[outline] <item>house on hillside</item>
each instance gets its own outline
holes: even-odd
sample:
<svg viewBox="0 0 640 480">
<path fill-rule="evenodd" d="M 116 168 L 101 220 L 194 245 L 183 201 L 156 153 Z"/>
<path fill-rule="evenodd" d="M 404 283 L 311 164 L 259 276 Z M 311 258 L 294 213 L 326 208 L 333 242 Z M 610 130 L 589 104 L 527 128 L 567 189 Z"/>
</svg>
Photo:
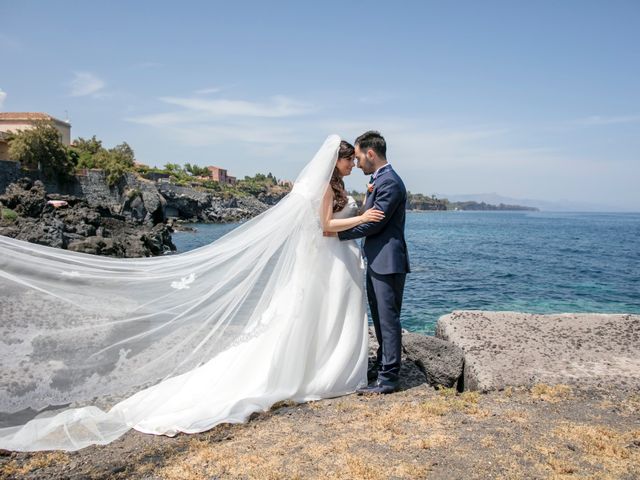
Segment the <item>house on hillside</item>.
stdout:
<svg viewBox="0 0 640 480">
<path fill-rule="evenodd" d="M 51 121 L 55 128 L 59 131 L 61 142 L 65 145 L 70 145 L 71 139 L 71 125 L 68 121 L 63 121 L 45 113 L 35 112 L 0 112 L 0 160 L 8 160 L 8 143 L 7 139 L 8 133 L 33 128 L 36 121 L 41 120 Z"/>
<path fill-rule="evenodd" d="M 206 167 L 209 171 L 209 175 L 208 179 L 215 181 L 222 184 L 235 185 L 237 180 L 236 177 L 228 175 L 227 170 L 219 167 L 213 166 Z"/>
</svg>

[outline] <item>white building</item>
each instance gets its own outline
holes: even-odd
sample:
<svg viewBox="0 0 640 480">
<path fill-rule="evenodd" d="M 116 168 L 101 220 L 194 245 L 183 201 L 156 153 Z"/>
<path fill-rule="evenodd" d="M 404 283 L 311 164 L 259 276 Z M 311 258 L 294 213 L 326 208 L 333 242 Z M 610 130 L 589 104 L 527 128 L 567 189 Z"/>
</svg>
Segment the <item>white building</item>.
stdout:
<svg viewBox="0 0 640 480">
<path fill-rule="evenodd" d="M 63 144 L 68 146 L 71 141 L 71 123 L 60 120 L 45 113 L 35 112 L 0 112 L 0 160 L 8 160 L 8 150 L 7 133 L 33 128 L 36 121 L 41 120 L 51 121 L 54 126 L 60 133 L 60 139 Z"/>
</svg>

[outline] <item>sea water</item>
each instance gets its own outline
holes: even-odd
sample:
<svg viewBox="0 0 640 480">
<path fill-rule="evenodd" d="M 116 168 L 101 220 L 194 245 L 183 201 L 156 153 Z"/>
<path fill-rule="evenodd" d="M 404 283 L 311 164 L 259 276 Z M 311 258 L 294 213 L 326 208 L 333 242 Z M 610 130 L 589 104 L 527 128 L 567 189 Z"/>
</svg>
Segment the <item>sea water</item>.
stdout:
<svg viewBox="0 0 640 480">
<path fill-rule="evenodd" d="M 438 317 L 457 309 L 503 310 L 539 313 L 578 312 L 626 313 L 640 314 L 640 213 L 481 212 L 446 211 L 442 212 L 411 212 L 407 213 L 406 234 L 412 272 L 407 276 L 402 307 L 402 326 L 408 330 L 432 334 Z M 175 232 L 173 238 L 179 252 L 189 250 L 211 242 L 235 228 L 239 224 L 195 224 L 197 232 Z"/>
</svg>

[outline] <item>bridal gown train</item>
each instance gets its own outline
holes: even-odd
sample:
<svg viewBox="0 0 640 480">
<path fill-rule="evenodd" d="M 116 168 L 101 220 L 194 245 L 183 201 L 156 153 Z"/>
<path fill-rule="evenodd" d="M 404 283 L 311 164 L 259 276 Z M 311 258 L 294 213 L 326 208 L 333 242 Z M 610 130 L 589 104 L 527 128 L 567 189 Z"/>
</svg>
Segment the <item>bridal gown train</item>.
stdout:
<svg viewBox="0 0 640 480">
<path fill-rule="evenodd" d="M 195 370 L 170 379 L 138 393 L 116 405 L 113 410 L 127 419 L 136 419 L 134 429 L 147 433 L 172 435 L 178 432 L 194 433 L 206 430 L 221 422 L 244 422 L 252 412 L 266 409 L 277 401 L 288 399 L 300 402 L 344 395 L 366 384 L 368 345 L 367 320 L 363 288 L 364 271 L 359 249 L 355 241 L 342 242 L 335 238 L 322 237 L 319 246 L 327 263 L 323 272 L 298 271 L 289 284 L 282 285 L 274 301 L 273 321 L 277 326 L 259 336 L 226 350 Z M 354 198 L 349 196 L 349 204 L 334 217 L 345 218 L 358 212 Z"/>
<path fill-rule="evenodd" d="M 132 428 L 146 433 L 170 435 L 205 431 L 218 424 L 245 422 L 253 412 L 266 410 L 278 400 L 308 401 L 347 394 L 366 384 L 368 341 L 363 262 L 357 242 L 322 236 L 319 220 L 320 201 L 337 157 L 339 137 L 330 135 L 294 183 L 293 191 L 277 205 L 209 245 L 178 255 L 141 259 L 116 259 L 62 251 L 0 236 L 0 316 L 5 333 L 0 340 L 0 408 L 4 424 L 0 431 L 0 448 L 15 450 L 76 450 L 89 445 L 109 443 Z M 334 216 L 343 218 L 357 214 L 357 205 L 351 196 L 346 207 Z M 21 414 L 54 405 L 59 407 L 26 421 Z"/>
</svg>

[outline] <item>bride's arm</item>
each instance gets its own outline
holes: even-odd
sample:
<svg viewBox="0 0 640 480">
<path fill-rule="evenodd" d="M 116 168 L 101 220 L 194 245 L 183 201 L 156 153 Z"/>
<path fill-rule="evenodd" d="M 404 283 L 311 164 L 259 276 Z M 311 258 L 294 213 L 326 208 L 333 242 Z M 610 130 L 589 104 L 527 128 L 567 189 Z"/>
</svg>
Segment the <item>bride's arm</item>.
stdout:
<svg viewBox="0 0 640 480">
<path fill-rule="evenodd" d="M 380 222 L 384 217 L 384 213 L 379 210 L 369 209 L 361 215 L 342 219 L 337 219 L 333 218 L 333 203 L 334 197 L 333 190 L 328 186 L 324 195 L 321 208 L 321 216 L 322 227 L 324 232 L 340 232 L 368 222 Z"/>
</svg>

